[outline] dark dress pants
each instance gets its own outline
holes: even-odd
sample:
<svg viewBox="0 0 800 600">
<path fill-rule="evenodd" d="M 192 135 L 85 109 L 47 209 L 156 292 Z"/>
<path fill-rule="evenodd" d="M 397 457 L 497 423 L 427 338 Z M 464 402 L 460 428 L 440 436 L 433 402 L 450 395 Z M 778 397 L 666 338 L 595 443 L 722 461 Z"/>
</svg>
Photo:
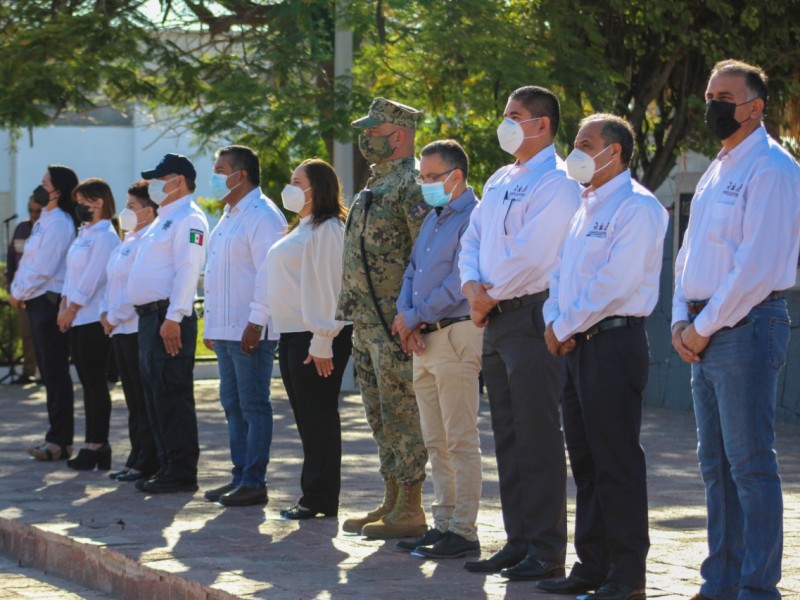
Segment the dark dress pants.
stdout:
<svg viewBox="0 0 800 600">
<path fill-rule="evenodd" d="M 160 475 L 184 481 L 196 481 L 199 452 L 197 423 L 193 387 L 193 371 L 195 356 L 197 329 L 197 317 L 195 313 L 182 319 L 180 324 L 182 348 L 176 356 L 168 355 L 159 331 L 165 319 L 167 307 L 139 317 L 139 350 L 140 368 L 147 410 L 156 443 L 160 468 Z"/>
<path fill-rule="evenodd" d="M 71 327 L 68 332 L 71 353 L 83 390 L 85 414 L 85 442 L 92 444 L 108 444 L 111 401 L 108 387 L 107 370 L 110 347 L 110 338 L 105 334 L 101 323 L 98 321 Z"/>
<path fill-rule="evenodd" d="M 281 375 L 294 414 L 304 453 L 304 459 L 301 477 L 302 496 L 298 503 L 304 507 L 329 514 L 336 514 L 339 502 L 341 459 L 341 428 L 338 401 L 344 371 L 352 351 L 352 326 L 345 326 L 333 342 L 333 373 L 327 378 L 318 375 L 314 363 L 302 364 L 309 353 L 309 346 L 312 336 L 311 332 L 286 333 L 281 335 L 279 343 L 279 362 Z"/>
<path fill-rule="evenodd" d="M 69 346 L 67 334 L 60 331 L 57 325 L 58 308 L 60 295 L 49 293 L 26 301 L 27 312 L 30 320 L 33 341 L 40 372 L 45 384 L 49 422 L 50 426 L 45 438 L 47 442 L 59 445 L 71 446 L 73 442 L 74 428 L 74 393 L 69 364 Z"/>
<path fill-rule="evenodd" d="M 139 365 L 139 355 L 138 332 L 128 334 L 115 334 L 112 338 L 112 345 L 128 411 L 128 426 L 131 451 L 125 464 L 127 468 L 136 470 L 146 475 L 150 475 L 156 472 L 159 466 L 155 442 L 147 413 L 142 382 Z"/>
<path fill-rule="evenodd" d="M 559 410 L 561 387 L 561 369 L 559 359 L 549 354 L 544 342 L 543 302 L 537 302 L 492 316 L 484 334 L 483 357 L 483 374 L 489 398 L 498 469 L 501 504 L 508 545 L 514 553 L 524 553 L 541 560 L 563 564 L 566 556 L 566 462 Z"/>
<path fill-rule="evenodd" d="M 579 561 L 573 568 L 573 573 L 593 582 L 613 581 L 639 588 L 645 585 L 645 564 L 649 545 L 645 455 L 639 441 L 642 410 L 642 394 L 648 379 L 649 353 L 644 323 L 603 331 L 586 340 L 576 335 L 577 346 L 566 358 L 566 377 L 563 400 L 564 427 L 571 467 L 577 487 L 575 545 Z"/>
</svg>

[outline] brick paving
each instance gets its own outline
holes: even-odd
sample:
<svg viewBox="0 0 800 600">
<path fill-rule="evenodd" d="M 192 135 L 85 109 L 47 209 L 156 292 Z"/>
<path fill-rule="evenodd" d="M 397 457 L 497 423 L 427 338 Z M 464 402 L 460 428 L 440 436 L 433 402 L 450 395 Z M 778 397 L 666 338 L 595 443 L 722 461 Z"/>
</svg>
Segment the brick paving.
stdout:
<svg viewBox="0 0 800 600">
<path fill-rule="evenodd" d="M 147 497 L 130 485 L 111 482 L 103 472 L 73 473 L 62 463 L 40 463 L 29 459 L 23 450 L 41 439 L 46 420 L 42 387 L 0 386 L 0 551 L 14 557 L 11 565 L 23 570 L 32 566 L 118 598 L 233 598 L 307 599 L 350 598 L 489 599 L 554 598 L 537 592 L 531 582 L 508 582 L 497 576 L 482 576 L 464 572 L 461 560 L 429 562 L 396 552 L 393 542 L 372 541 L 341 533 L 335 519 L 298 522 L 280 520 L 278 509 L 293 504 L 299 494 L 300 445 L 287 399 L 278 379 L 272 382 L 275 424 L 272 458 L 268 471 L 270 500 L 268 507 L 225 508 L 203 501 L 202 491 L 227 482 L 230 468 L 224 417 L 217 401 L 216 381 L 196 381 L 201 448 L 199 493 Z M 652 408 L 645 411 L 642 438 L 648 458 L 652 549 L 648 561 L 648 595 L 652 598 L 687 598 L 698 590 L 698 566 L 705 553 L 703 490 L 696 465 L 694 424 L 692 414 Z M 344 466 L 339 520 L 373 507 L 381 491 L 375 450 L 357 394 L 342 396 Z M 782 591 L 786 599 L 800 595 L 800 426 L 779 426 L 779 446 L 786 510 Z M 479 520 L 481 542 L 486 554 L 502 545 L 502 524 L 487 402 L 482 401 L 480 417 L 484 466 L 483 500 Z M 112 441 L 115 467 L 120 467 L 128 450 L 125 409 L 120 386 L 113 388 Z M 0 566 L 0 598 L 18 597 L 3 595 L 16 575 Z M 80 386 L 76 387 L 76 423 L 79 440 L 84 427 Z M 570 486 L 570 529 L 574 518 L 574 488 Z M 431 502 L 431 483 L 425 482 L 425 502 Z M 75 597 L 66 589 L 62 595 L 41 594 L 37 597 Z M 570 546 L 568 564 L 575 559 Z"/>
<path fill-rule="evenodd" d="M 23 600 L 57 598 L 61 600 L 101 600 L 110 599 L 108 595 L 93 590 L 33 568 L 20 566 L 18 562 L 0 554 L 0 600 Z"/>
</svg>

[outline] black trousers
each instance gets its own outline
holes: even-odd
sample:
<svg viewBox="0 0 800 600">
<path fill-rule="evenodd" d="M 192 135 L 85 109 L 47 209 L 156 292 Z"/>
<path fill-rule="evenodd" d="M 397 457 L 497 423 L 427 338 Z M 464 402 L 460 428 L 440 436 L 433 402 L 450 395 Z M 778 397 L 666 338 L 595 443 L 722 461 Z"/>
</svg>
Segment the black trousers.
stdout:
<svg viewBox="0 0 800 600">
<path fill-rule="evenodd" d="M 105 335 L 100 321 L 71 327 L 68 332 L 71 353 L 83 390 L 85 414 L 85 443 L 108 444 L 111 401 L 108 387 L 107 370 L 110 347 L 110 338 Z"/>
<path fill-rule="evenodd" d="M 161 475 L 186 480 L 196 480 L 199 452 L 197 423 L 193 387 L 193 371 L 195 356 L 197 329 L 197 315 L 193 314 L 183 318 L 180 324 L 182 349 L 175 357 L 167 354 L 159 331 L 168 310 L 164 308 L 139 317 L 139 360 L 146 407 L 156 444 Z"/>
<path fill-rule="evenodd" d="M 333 342 L 333 372 L 328 378 L 318 376 L 314 363 L 302 364 L 309 353 L 309 344 L 313 334 L 309 332 L 287 333 L 281 335 L 279 343 L 279 362 L 282 379 L 294 414 L 304 453 L 301 481 L 302 496 L 298 502 L 301 506 L 321 512 L 337 514 L 341 482 L 341 428 L 338 401 L 344 371 L 352 351 L 352 326 L 345 326 Z"/>
<path fill-rule="evenodd" d="M 53 294 L 46 294 L 26 301 L 27 312 L 29 317 L 36 356 L 40 371 L 45 384 L 49 422 L 49 429 L 45 438 L 47 442 L 60 445 L 72 445 L 74 433 L 74 393 L 69 364 L 69 346 L 67 334 L 61 332 L 57 325 L 58 306 L 60 302 L 60 296 Z"/>
<path fill-rule="evenodd" d="M 644 587 L 646 558 L 649 546 L 645 455 L 639 441 L 642 411 L 642 394 L 648 380 L 649 352 L 644 324 L 601 331 L 587 341 L 579 336 L 576 348 L 566 358 L 566 377 L 563 399 L 564 427 L 572 472 L 577 486 L 575 545 L 579 561 L 573 568 L 573 573 L 594 582 L 612 581 L 636 587 Z"/>
<path fill-rule="evenodd" d="M 136 470 L 147 475 L 155 473 L 159 469 L 158 455 L 155 441 L 147 412 L 139 364 L 139 355 L 138 332 L 129 334 L 116 334 L 111 338 L 114 355 L 128 410 L 128 428 L 131 450 L 125 464 L 127 468 Z"/>
<path fill-rule="evenodd" d="M 541 560 L 563 564 L 566 556 L 566 462 L 559 410 L 561 386 L 561 361 L 548 353 L 544 341 L 543 302 L 537 302 L 500 314 L 491 316 L 484 337 L 482 370 L 489 398 L 497 462 L 502 513 L 509 549 L 516 553 L 524 553 Z"/>
</svg>

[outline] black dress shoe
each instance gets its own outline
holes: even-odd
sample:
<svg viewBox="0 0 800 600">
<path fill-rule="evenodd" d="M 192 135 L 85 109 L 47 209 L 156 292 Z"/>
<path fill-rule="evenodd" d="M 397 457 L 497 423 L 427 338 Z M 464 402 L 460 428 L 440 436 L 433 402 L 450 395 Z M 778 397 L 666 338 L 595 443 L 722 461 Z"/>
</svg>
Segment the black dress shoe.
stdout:
<svg viewBox="0 0 800 600">
<path fill-rule="evenodd" d="M 70 469 L 85 471 L 95 470 L 95 466 L 99 470 L 110 470 L 112 455 L 110 446 L 106 443 L 96 450 L 85 448 L 80 449 L 78 455 L 74 458 L 67 460 L 67 465 Z"/>
<path fill-rule="evenodd" d="M 128 474 L 130 472 L 129 468 L 125 468 L 121 470 L 109 473 L 108 476 L 111 480 L 112 479 L 116 480 L 119 476 Z"/>
<path fill-rule="evenodd" d="M 515 565 L 501 570 L 500 574 L 505 577 L 511 580 L 538 580 L 564 576 L 565 569 L 563 564 L 544 561 L 528 555 Z"/>
<path fill-rule="evenodd" d="M 204 498 L 211 502 L 217 502 L 222 495 L 232 491 L 239 485 L 233 483 L 229 483 L 220 487 L 208 490 L 204 493 Z"/>
<path fill-rule="evenodd" d="M 423 536 L 409 540 L 403 540 L 396 542 L 395 546 L 399 549 L 410 552 L 421 546 L 431 546 L 443 538 L 447 534 L 435 528 L 431 528 Z"/>
<path fill-rule="evenodd" d="M 536 584 L 536 588 L 541 591 L 549 593 L 564 594 L 582 594 L 598 588 L 600 585 L 572 574 L 565 578 L 540 581 Z"/>
<path fill-rule="evenodd" d="M 198 489 L 196 478 L 185 479 L 167 475 L 155 477 L 145 481 L 141 489 L 148 493 L 154 494 L 169 493 L 196 492 Z"/>
<path fill-rule="evenodd" d="M 286 509 L 280 509 L 280 516 L 285 519 L 294 520 L 301 520 L 315 518 L 320 514 L 326 517 L 336 517 L 338 512 L 339 511 L 330 512 L 318 511 L 306 508 L 299 505 L 294 506 Z"/>
<path fill-rule="evenodd" d="M 464 568 L 470 572 L 481 573 L 498 573 L 504 569 L 515 565 L 525 558 L 525 553 L 516 553 L 504 547 L 487 559 L 475 561 L 465 561 Z"/>
<path fill-rule="evenodd" d="M 414 554 L 418 554 L 428 558 L 438 559 L 457 558 L 468 556 L 476 556 L 480 554 L 480 544 L 477 540 L 471 541 L 449 530 L 442 539 L 432 545 L 420 546 L 413 551 Z"/>
<path fill-rule="evenodd" d="M 233 490 L 219 497 L 219 502 L 224 506 L 229 507 L 259 505 L 266 505 L 268 501 L 267 487 L 254 487 L 241 485 Z"/>
<path fill-rule="evenodd" d="M 645 589 L 626 585 L 614 582 L 608 582 L 596 590 L 594 594 L 589 594 L 586 599 L 597 600 L 644 600 L 646 597 Z"/>
<path fill-rule="evenodd" d="M 136 481 L 143 478 L 148 480 L 149 476 L 140 472 L 130 470 L 126 472 L 117 476 L 116 479 L 117 481 L 124 482 Z"/>
</svg>

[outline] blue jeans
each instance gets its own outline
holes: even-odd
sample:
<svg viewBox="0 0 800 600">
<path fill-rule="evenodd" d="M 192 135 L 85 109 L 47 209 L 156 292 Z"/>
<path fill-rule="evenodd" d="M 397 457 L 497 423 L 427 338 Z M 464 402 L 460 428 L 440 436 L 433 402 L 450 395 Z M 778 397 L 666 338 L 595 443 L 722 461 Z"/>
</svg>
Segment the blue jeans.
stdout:
<svg viewBox="0 0 800 600">
<path fill-rule="evenodd" d="M 218 359 L 220 379 L 220 399 L 227 418 L 233 477 L 232 484 L 263 488 L 266 484 L 266 469 L 269 459 L 273 428 L 273 411 L 270 399 L 270 383 L 277 342 L 263 340 L 251 356 L 241 352 L 241 341 L 214 340 L 214 348 Z"/>
<path fill-rule="evenodd" d="M 781 577 L 783 502 L 775 448 L 774 425 L 778 375 L 786 360 L 790 326 L 785 300 L 776 300 L 763 303 L 753 308 L 741 326 L 716 332 L 702 355 L 702 361 L 692 365 L 692 389 L 698 436 L 698 457 L 706 491 L 709 555 L 702 564 L 701 573 L 704 580 L 700 593 L 716 600 L 781 598 L 776 586 Z"/>
</svg>

